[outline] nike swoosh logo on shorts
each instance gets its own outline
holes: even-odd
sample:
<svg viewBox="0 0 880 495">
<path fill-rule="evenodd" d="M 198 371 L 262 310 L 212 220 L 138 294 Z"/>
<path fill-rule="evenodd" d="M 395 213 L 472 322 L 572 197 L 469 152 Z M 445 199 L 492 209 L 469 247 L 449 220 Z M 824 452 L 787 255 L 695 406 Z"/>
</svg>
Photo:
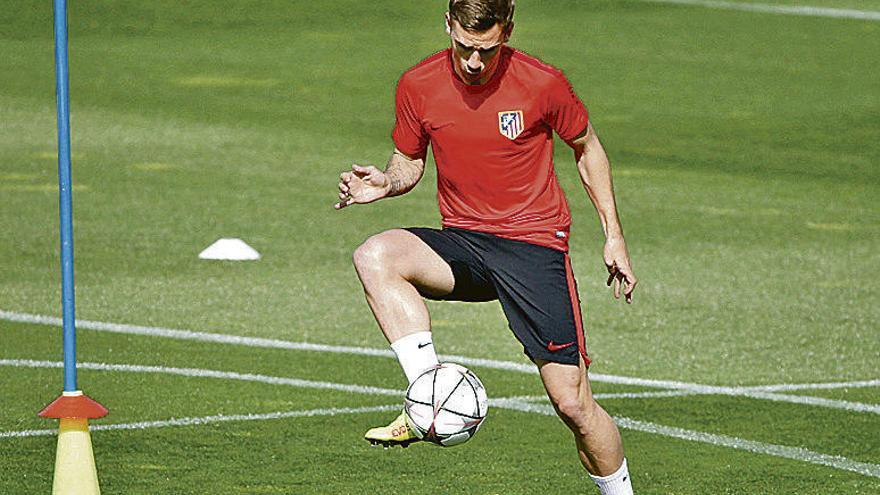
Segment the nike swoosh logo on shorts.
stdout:
<svg viewBox="0 0 880 495">
<path fill-rule="evenodd" d="M 428 346 L 432 345 L 431 341 L 426 343 L 421 343 L 417 345 L 418 349 L 421 349 Z"/>
<path fill-rule="evenodd" d="M 572 346 L 576 344 L 576 342 L 574 341 L 564 344 L 554 344 L 552 341 L 547 344 L 547 349 L 552 352 L 555 352 Z"/>
</svg>

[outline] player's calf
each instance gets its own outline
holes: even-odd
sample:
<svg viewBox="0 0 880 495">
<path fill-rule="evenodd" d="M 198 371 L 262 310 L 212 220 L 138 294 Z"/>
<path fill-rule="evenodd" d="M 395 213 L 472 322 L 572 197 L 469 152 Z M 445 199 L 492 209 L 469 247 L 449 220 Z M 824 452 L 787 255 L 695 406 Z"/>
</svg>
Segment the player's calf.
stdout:
<svg viewBox="0 0 880 495">
<path fill-rule="evenodd" d="M 587 373 L 586 364 L 582 361 L 576 366 L 537 360 L 541 377 L 550 400 L 560 417 L 573 433 L 580 460 L 599 489 L 602 495 L 632 495 L 632 490 L 619 432 L 611 417 L 593 398 Z"/>
</svg>

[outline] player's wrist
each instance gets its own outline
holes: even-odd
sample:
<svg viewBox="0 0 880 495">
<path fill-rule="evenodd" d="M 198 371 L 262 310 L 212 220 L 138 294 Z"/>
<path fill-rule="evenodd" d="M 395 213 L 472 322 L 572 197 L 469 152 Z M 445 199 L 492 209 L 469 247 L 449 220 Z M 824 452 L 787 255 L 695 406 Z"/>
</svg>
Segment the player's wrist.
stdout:
<svg viewBox="0 0 880 495">
<path fill-rule="evenodd" d="M 392 197 L 400 195 L 408 191 L 408 189 L 404 181 L 401 177 L 399 173 L 385 173 L 385 184 L 383 185 L 384 197 Z"/>
<path fill-rule="evenodd" d="M 625 242 L 622 230 L 619 226 L 615 227 L 607 227 L 605 234 L 606 238 L 606 242 Z"/>
<path fill-rule="evenodd" d="M 389 197 L 394 195 L 394 189 L 392 181 L 386 175 L 385 179 L 385 183 L 382 187 L 383 194 L 382 197 Z"/>
</svg>

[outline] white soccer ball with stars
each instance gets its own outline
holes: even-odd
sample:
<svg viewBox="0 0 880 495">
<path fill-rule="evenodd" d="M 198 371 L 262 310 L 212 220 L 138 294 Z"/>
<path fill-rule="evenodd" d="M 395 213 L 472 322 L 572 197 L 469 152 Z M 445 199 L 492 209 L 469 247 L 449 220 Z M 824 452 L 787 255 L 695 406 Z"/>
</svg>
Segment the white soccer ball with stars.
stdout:
<svg viewBox="0 0 880 495">
<path fill-rule="evenodd" d="M 420 439 L 445 447 L 462 444 L 468 440 L 478 431 L 488 412 L 488 399 L 484 386 L 474 373 L 461 365 L 450 363 L 441 363 L 423 373 L 412 382 L 407 390 L 405 401 L 405 412 L 409 425 Z"/>
</svg>

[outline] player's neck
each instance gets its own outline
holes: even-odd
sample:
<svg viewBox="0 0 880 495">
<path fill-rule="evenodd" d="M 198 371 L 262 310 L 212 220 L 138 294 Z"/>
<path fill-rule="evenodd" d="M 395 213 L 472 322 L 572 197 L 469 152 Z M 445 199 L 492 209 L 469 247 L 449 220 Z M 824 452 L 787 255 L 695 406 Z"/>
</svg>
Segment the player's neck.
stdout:
<svg viewBox="0 0 880 495">
<path fill-rule="evenodd" d="M 494 62 L 493 66 L 488 70 L 478 79 L 473 81 L 469 81 L 462 72 L 461 67 L 450 59 L 451 68 L 454 75 L 460 83 L 473 89 L 477 89 L 487 85 L 495 79 L 503 69 L 505 63 L 505 59 L 511 49 L 505 45 L 501 47 L 501 51 Z"/>
</svg>

